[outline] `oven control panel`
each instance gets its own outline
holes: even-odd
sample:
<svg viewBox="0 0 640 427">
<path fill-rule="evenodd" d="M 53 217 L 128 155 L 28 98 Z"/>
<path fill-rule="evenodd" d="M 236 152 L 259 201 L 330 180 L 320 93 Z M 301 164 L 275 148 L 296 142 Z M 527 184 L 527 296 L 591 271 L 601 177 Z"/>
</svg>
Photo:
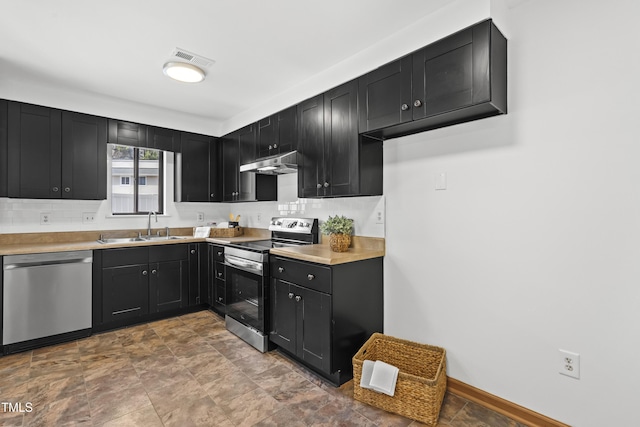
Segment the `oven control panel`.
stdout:
<svg viewBox="0 0 640 427">
<path fill-rule="evenodd" d="M 311 233 L 317 223 L 317 219 L 303 218 L 277 217 L 272 218 L 269 228 L 270 231 L 286 231 L 300 233 Z"/>
</svg>

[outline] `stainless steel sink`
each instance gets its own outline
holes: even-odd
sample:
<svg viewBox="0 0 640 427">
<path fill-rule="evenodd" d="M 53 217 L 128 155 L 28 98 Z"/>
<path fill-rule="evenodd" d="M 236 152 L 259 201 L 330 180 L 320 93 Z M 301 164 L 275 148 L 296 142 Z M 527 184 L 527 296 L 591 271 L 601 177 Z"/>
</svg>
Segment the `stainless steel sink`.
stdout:
<svg viewBox="0 0 640 427">
<path fill-rule="evenodd" d="M 149 236 L 145 235 L 140 238 L 144 241 L 152 241 L 173 240 L 177 240 L 186 238 L 187 237 L 179 236 L 159 236 L 153 235 Z"/>
<path fill-rule="evenodd" d="M 117 243 L 122 243 L 139 242 L 143 242 L 146 240 L 145 239 L 137 237 L 134 237 L 130 238 L 102 238 L 97 240 L 97 242 L 102 244 Z"/>
</svg>

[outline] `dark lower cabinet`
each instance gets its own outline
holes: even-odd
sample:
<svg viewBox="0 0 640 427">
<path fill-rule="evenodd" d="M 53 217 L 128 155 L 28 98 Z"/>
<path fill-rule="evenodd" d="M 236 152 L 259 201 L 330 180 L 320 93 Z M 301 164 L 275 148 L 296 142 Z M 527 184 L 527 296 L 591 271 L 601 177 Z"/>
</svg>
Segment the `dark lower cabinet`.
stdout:
<svg viewBox="0 0 640 427">
<path fill-rule="evenodd" d="M 209 275 L 208 268 L 208 243 L 193 243 L 189 245 L 189 278 L 188 305 L 191 306 L 210 304 L 208 293 L 208 279 Z"/>
<path fill-rule="evenodd" d="M 189 299 L 190 279 L 200 276 L 191 274 L 191 265 L 189 257 L 189 244 L 168 244 L 125 248 L 106 249 L 94 251 L 93 278 L 92 328 L 94 332 L 107 330 L 181 313 L 193 309 Z"/>
<path fill-rule="evenodd" d="M 8 193 L 8 150 L 7 134 L 8 130 L 8 104 L 6 100 L 0 100 L 0 197 L 7 197 Z"/>
<path fill-rule="evenodd" d="M 209 298 L 210 304 L 213 310 L 222 315 L 226 315 L 227 310 L 226 282 L 224 260 L 224 247 L 217 245 L 209 245 L 209 264 L 210 268 L 209 281 Z"/>
<path fill-rule="evenodd" d="M 271 277 L 270 288 L 271 314 L 270 341 L 275 344 L 283 351 L 338 386 L 352 378 L 352 357 L 372 333 L 383 331 L 383 271 L 382 258 L 378 258 L 336 265 L 328 266 L 277 256 L 271 258 Z"/>
</svg>

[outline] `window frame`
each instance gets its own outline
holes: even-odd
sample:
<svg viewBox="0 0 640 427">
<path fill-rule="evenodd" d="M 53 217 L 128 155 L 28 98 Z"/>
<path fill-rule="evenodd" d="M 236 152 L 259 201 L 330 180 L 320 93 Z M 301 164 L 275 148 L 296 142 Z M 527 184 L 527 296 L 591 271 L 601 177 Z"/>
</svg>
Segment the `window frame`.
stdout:
<svg viewBox="0 0 640 427">
<path fill-rule="evenodd" d="M 114 216 L 140 215 L 141 216 L 149 214 L 149 211 L 139 211 L 139 188 L 141 184 L 139 184 L 140 160 L 140 150 L 151 150 L 159 152 L 158 163 L 158 210 L 153 212 L 157 214 L 164 214 L 164 194 L 165 190 L 164 181 L 165 165 L 164 158 L 164 151 L 158 149 L 143 147 L 128 146 L 121 144 L 112 144 L 115 146 L 125 146 L 133 149 L 133 157 L 135 160 L 133 166 L 134 173 L 130 180 L 129 186 L 132 186 L 134 190 L 133 194 L 134 212 L 113 212 L 113 200 L 111 200 L 111 214 Z M 111 194 L 113 198 L 113 183 Z M 113 163 L 113 158 L 111 160 Z"/>
</svg>

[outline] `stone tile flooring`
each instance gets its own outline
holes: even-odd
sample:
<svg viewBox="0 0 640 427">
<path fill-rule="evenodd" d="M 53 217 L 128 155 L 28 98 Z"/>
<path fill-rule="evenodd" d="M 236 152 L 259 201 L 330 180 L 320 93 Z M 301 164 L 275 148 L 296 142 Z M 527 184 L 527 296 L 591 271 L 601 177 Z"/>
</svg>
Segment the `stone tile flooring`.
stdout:
<svg viewBox="0 0 640 427">
<path fill-rule="evenodd" d="M 353 386 L 351 381 L 336 389 L 276 351 L 261 354 L 227 331 L 222 317 L 206 310 L 177 317 L 92 336 L 85 339 L 8 356 L 0 357 L 0 403 L 0 426 L 141 426 L 145 427 L 180 426 L 418 426 L 422 424 L 363 404 L 353 399 Z M 478 405 L 448 393 L 440 413 L 439 426 L 522 427 L 518 423 Z"/>
</svg>

